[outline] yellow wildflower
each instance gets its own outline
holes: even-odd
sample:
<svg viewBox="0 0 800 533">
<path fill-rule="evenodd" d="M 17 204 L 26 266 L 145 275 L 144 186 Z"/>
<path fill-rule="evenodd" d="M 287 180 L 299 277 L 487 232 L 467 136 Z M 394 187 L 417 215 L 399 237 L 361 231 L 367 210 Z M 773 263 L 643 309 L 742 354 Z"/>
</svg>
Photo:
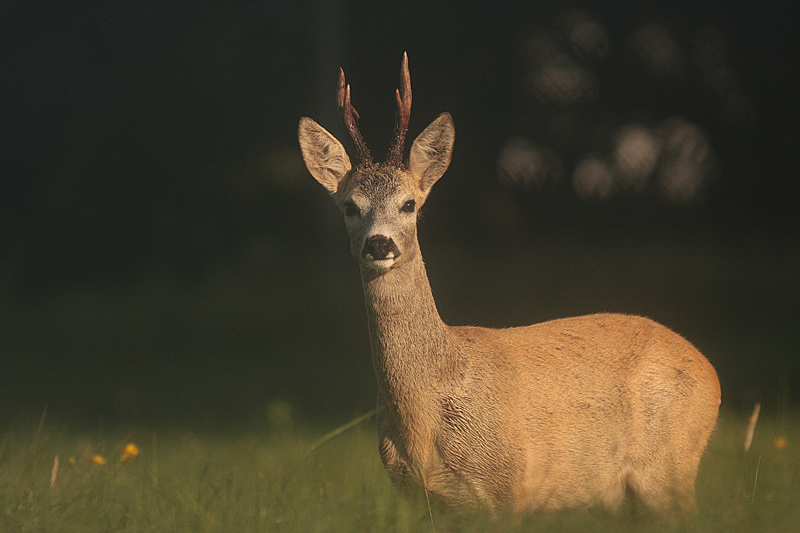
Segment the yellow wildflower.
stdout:
<svg viewBox="0 0 800 533">
<path fill-rule="evenodd" d="M 782 450 L 786 447 L 788 443 L 786 438 L 782 436 L 777 436 L 774 440 L 773 444 L 776 450 Z"/>
<path fill-rule="evenodd" d="M 136 458 L 139 455 L 140 451 L 137 445 L 131 442 L 125 445 L 122 451 L 120 459 L 120 463 L 125 463 Z"/>
<path fill-rule="evenodd" d="M 96 455 L 92 455 L 89 459 L 94 465 L 98 465 L 98 466 L 106 464 L 106 460 L 103 456 L 99 454 L 94 454 Z"/>
</svg>

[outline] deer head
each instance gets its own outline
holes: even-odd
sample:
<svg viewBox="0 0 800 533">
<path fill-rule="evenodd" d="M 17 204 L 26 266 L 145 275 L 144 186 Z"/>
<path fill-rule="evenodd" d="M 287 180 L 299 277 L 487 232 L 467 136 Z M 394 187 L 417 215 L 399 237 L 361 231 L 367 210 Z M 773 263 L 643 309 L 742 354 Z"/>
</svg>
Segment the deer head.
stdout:
<svg viewBox="0 0 800 533">
<path fill-rule="evenodd" d="M 337 96 L 338 104 L 342 111 L 345 126 L 355 146 L 358 161 L 354 168 L 342 144 L 326 130 L 310 118 L 301 118 L 299 126 L 299 141 L 305 163 L 312 176 L 329 191 L 344 215 L 354 258 L 369 271 L 384 273 L 419 256 L 416 228 L 417 214 L 434 183 L 444 174 L 450 163 L 454 139 L 454 124 L 449 114 L 443 112 L 413 141 L 407 162 L 403 162 L 405 139 L 409 123 L 411 103 L 411 89 L 407 55 L 404 54 L 401 70 L 401 88 L 396 91 L 397 115 L 394 134 L 385 163 L 375 164 L 359 130 L 356 122 L 360 117 L 352 105 L 350 86 L 345 83 L 344 71 L 340 69 Z"/>
</svg>

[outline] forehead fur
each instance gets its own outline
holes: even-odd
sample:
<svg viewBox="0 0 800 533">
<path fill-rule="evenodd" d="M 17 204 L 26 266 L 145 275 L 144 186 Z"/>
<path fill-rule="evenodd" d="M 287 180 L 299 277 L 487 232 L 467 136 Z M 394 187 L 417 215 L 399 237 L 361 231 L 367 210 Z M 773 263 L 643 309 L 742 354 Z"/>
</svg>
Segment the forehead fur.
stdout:
<svg viewBox="0 0 800 533">
<path fill-rule="evenodd" d="M 337 203 L 341 203 L 356 192 L 368 198 L 378 198 L 392 195 L 403 188 L 417 197 L 421 196 L 421 192 L 416 182 L 410 172 L 402 167 L 381 164 L 367 168 L 355 168 L 348 177 L 341 182 L 335 196 Z"/>
</svg>

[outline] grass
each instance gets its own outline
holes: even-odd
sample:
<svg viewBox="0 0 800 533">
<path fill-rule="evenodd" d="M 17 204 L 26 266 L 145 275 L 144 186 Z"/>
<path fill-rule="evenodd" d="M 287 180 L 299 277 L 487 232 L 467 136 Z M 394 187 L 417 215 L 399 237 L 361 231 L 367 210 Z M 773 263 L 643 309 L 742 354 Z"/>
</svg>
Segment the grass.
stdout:
<svg viewBox="0 0 800 533">
<path fill-rule="evenodd" d="M 399 496 L 389 482 L 377 455 L 375 425 L 371 419 L 338 435 L 307 453 L 324 432 L 299 431 L 285 421 L 262 434 L 251 433 L 220 435 L 135 429 L 125 432 L 76 434 L 47 421 L 44 417 L 31 428 L 6 431 L 0 443 L 0 531 L 187 531 L 433 531 L 425 497 L 409 500 Z M 434 505 L 431 511 L 436 531 L 514 531 L 519 530 L 622 531 L 796 531 L 800 520 L 800 422 L 798 414 L 762 415 L 749 452 L 742 451 L 747 415 L 724 412 L 703 462 L 697 484 L 699 515 L 689 523 L 665 525 L 628 512 L 614 517 L 600 510 L 574 511 L 518 517 L 508 516 L 491 517 L 482 510 L 453 511 Z M 142 453 L 124 463 L 119 461 L 124 446 L 134 441 Z M 54 457 L 59 456 L 59 467 L 52 483 Z M 90 459 L 99 454 L 107 463 L 99 466 Z"/>
</svg>

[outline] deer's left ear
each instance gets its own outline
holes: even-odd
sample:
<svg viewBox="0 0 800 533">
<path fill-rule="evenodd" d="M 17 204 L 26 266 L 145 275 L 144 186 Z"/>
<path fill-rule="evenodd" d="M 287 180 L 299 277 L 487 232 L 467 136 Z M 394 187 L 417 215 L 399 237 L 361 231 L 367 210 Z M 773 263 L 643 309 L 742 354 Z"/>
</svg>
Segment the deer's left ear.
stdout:
<svg viewBox="0 0 800 533">
<path fill-rule="evenodd" d="M 455 134 L 454 123 L 449 113 L 443 113 L 428 126 L 415 140 L 410 150 L 408 169 L 418 180 L 419 187 L 423 193 L 427 194 L 432 186 L 446 172 L 451 160 Z"/>
</svg>

